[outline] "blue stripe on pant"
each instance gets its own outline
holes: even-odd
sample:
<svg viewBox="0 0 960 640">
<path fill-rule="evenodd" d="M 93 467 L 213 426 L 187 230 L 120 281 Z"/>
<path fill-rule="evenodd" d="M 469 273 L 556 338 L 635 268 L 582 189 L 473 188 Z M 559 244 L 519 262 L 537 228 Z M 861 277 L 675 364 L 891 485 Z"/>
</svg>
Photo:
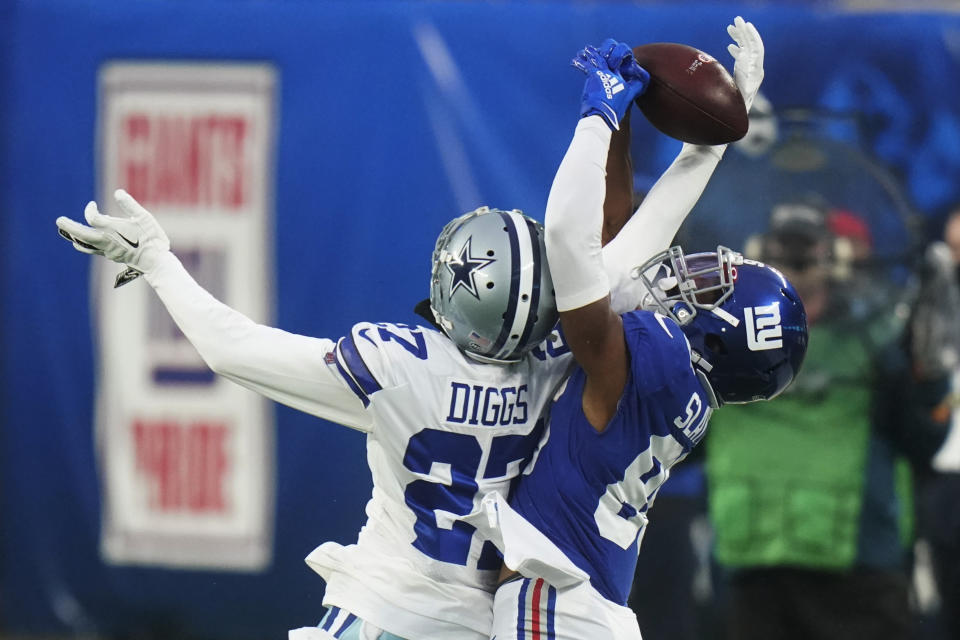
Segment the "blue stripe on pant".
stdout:
<svg viewBox="0 0 960 640">
<path fill-rule="evenodd" d="M 331 607 L 324 616 L 319 625 L 322 630 L 328 631 L 339 614 L 340 610 L 338 607 Z"/>
<path fill-rule="evenodd" d="M 527 579 L 523 579 L 521 588 L 519 594 L 518 599 L 517 636 L 517 640 L 524 640 L 525 636 L 526 591 L 530 581 Z"/>
<path fill-rule="evenodd" d="M 349 614 L 344 622 L 334 634 L 333 634 L 335 638 L 340 638 L 347 629 L 356 621 L 357 621 L 357 617 L 353 614 Z"/>
<path fill-rule="evenodd" d="M 332 637 L 341 640 L 361 640 L 370 637 L 364 633 L 365 627 L 368 634 L 370 630 L 370 626 L 355 615 L 332 605 L 317 626 L 321 629 L 328 632 Z M 391 633 L 380 630 L 375 640 L 406 640 L 406 639 Z M 335 624 L 342 614 L 346 614 L 341 624 Z"/>
</svg>

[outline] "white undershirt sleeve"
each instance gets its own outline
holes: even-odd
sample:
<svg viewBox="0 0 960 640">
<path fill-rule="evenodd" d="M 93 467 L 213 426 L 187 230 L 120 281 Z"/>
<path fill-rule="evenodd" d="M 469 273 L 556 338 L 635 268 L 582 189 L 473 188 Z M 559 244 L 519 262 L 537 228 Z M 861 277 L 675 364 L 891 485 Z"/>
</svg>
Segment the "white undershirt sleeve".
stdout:
<svg viewBox="0 0 960 640">
<path fill-rule="evenodd" d="M 176 323 L 207 364 L 215 373 L 280 403 L 327 420 L 367 432 L 372 430 L 372 420 L 361 401 L 325 362 L 325 356 L 334 350 L 336 345 L 332 340 L 298 335 L 256 323 L 239 312 L 218 301 L 196 282 L 172 253 L 166 252 L 145 277 L 160 298 Z"/>
<path fill-rule="evenodd" d="M 545 217 L 545 242 L 558 308 L 561 312 L 579 308 L 602 298 L 610 292 L 601 251 L 601 232 L 605 191 L 605 167 L 612 132 L 600 116 L 590 116 L 579 120 L 572 140 L 555 176 L 548 199 Z"/>
<path fill-rule="evenodd" d="M 652 187 L 635 213 L 615 237 L 603 249 L 603 259 L 611 290 L 611 303 L 617 314 L 636 309 L 642 295 L 640 281 L 632 277 L 633 270 L 658 253 L 667 249 L 686 217 L 697 202 L 724 153 L 727 145 L 701 146 L 685 143 L 673 162 Z"/>
</svg>

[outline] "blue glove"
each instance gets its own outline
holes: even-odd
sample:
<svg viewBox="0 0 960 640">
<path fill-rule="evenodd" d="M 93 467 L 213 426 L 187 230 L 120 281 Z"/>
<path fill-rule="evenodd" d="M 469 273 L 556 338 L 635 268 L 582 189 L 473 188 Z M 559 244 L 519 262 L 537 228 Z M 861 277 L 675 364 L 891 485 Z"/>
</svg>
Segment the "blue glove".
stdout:
<svg viewBox="0 0 960 640">
<path fill-rule="evenodd" d="M 627 44 L 608 38 L 598 48 L 599 53 L 606 59 L 609 69 L 617 71 L 625 80 L 640 80 L 643 84 L 643 88 L 637 95 L 641 95 L 646 89 L 650 80 L 649 73 L 639 65 L 634 58 L 632 50 Z"/>
<path fill-rule="evenodd" d="M 628 45 L 607 38 L 599 49 L 590 45 L 581 50 L 571 63 L 587 75 L 581 102 L 581 117 L 592 115 L 601 115 L 612 130 L 618 130 L 620 122 L 634 99 L 645 91 L 649 83 L 649 74 L 634 60 L 632 51 Z"/>
</svg>

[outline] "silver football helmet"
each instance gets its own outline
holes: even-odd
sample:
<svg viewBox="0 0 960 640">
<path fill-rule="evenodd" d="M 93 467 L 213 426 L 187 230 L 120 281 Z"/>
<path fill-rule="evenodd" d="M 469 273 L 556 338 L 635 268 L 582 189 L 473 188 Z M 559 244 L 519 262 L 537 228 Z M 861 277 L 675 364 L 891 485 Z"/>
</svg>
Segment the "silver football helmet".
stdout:
<svg viewBox="0 0 960 640">
<path fill-rule="evenodd" d="M 558 318 L 552 281 L 546 259 L 543 229 L 541 225 L 518 210 L 506 211 L 481 207 L 453 220 L 444 227 L 434 249 L 430 294 L 431 309 L 439 326 L 468 356 L 481 362 L 506 363 L 519 361 L 525 353 L 544 340 L 557 323 Z"/>
</svg>

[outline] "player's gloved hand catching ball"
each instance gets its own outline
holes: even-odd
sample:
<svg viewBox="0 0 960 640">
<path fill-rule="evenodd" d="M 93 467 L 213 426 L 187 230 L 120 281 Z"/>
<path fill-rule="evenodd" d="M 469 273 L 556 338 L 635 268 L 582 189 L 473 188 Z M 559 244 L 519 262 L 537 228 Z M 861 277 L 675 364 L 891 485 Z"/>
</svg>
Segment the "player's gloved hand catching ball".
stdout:
<svg viewBox="0 0 960 640">
<path fill-rule="evenodd" d="M 587 75 L 581 102 L 581 117 L 592 115 L 601 115 L 612 130 L 619 130 L 619 124 L 635 98 L 646 90 L 650 78 L 648 73 L 634 60 L 631 47 L 608 38 L 599 49 L 588 45 L 573 58 L 572 64 Z"/>
<path fill-rule="evenodd" d="M 116 288 L 153 269 L 161 255 L 170 249 L 169 239 L 154 217 L 123 189 L 114 192 L 114 197 L 120 209 L 127 217 L 117 217 L 100 214 L 96 202 L 92 201 L 87 204 L 84 214 L 88 226 L 63 216 L 56 219 L 59 234 L 72 243 L 76 249 L 84 253 L 101 255 L 113 261 L 127 265 L 127 269 L 119 274 L 115 282 Z"/>
<path fill-rule="evenodd" d="M 733 74 L 735 82 L 743 98 L 748 113 L 764 77 L 764 46 L 761 38 L 755 26 L 738 15 L 732 25 L 727 26 L 727 32 L 736 44 L 728 44 L 728 51 L 735 61 Z"/>
<path fill-rule="evenodd" d="M 634 58 L 632 48 L 627 44 L 608 38 L 598 47 L 598 51 L 606 60 L 609 68 L 619 74 L 626 80 L 640 80 L 644 85 L 644 90 L 650 79 L 649 75 Z"/>
</svg>

